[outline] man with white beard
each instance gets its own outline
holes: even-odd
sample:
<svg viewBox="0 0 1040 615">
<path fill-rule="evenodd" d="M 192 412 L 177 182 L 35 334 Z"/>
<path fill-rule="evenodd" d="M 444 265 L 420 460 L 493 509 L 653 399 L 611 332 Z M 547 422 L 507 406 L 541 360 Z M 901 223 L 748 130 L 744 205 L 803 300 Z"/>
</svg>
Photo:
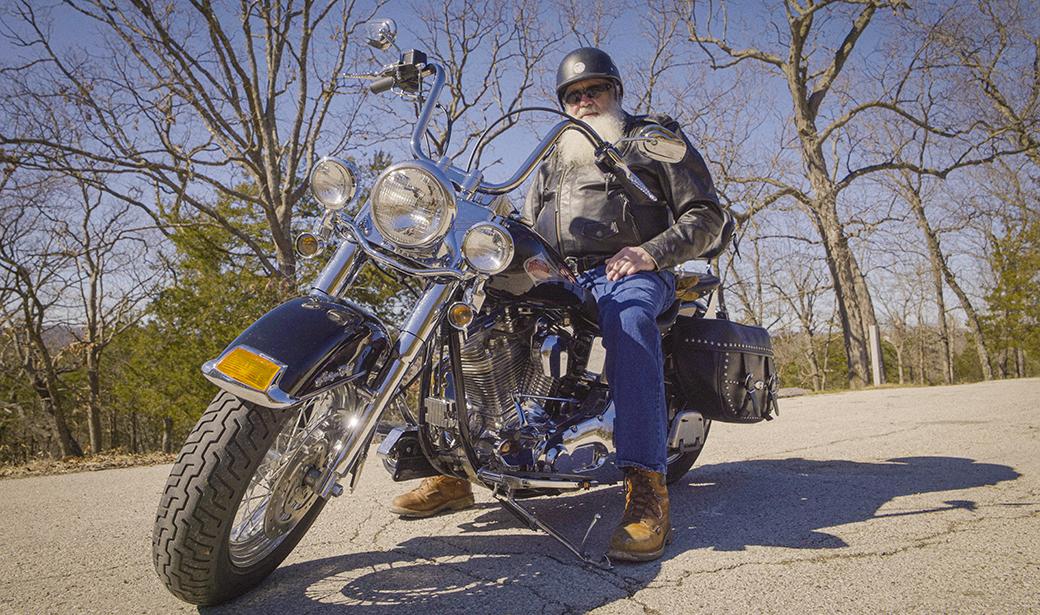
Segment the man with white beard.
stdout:
<svg viewBox="0 0 1040 615">
<path fill-rule="evenodd" d="M 524 206 L 523 219 L 563 255 L 581 282 L 595 297 L 606 356 L 605 370 L 615 409 L 616 466 L 625 472 L 626 508 L 620 523 L 612 535 L 608 556 L 621 561 L 650 561 L 661 556 L 670 537 L 669 505 L 666 481 L 667 418 L 660 333 L 655 319 L 675 301 L 675 278 L 671 268 L 707 252 L 715 244 L 725 221 L 708 169 L 699 153 L 687 142 L 687 155 L 678 163 L 655 162 L 629 144 L 618 147 L 626 164 L 658 198 L 656 202 L 629 192 L 611 175 L 599 170 L 593 145 L 576 130 L 568 130 L 557 143 L 556 150 L 539 169 Z M 596 48 L 580 48 L 565 56 L 557 70 L 557 96 L 566 113 L 589 124 L 604 140 L 614 143 L 648 125 L 658 123 L 682 136 L 677 123 L 666 116 L 631 116 L 620 107 L 624 87 L 618 69 L 608 54 Z M 428 516 L 444 510 L 466 508 L 474 503 L 469 481 L 443 476 L 426 479 L 420 487 L 395 499 L 391 510 L 405 516 Z"/>
</svg>

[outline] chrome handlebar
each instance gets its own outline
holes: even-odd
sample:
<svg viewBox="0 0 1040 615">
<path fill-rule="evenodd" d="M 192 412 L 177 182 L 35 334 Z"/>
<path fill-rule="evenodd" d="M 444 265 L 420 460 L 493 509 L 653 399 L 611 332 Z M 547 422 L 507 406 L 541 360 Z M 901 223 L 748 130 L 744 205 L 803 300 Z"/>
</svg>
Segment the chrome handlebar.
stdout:
<svg viewBox="0 0 1040 615">
<path fill-rule="evenodd" d="M 576 130 L 585 136 L 604 157 L 613 172 L 618 173 L 624 182 L 631 185 L 653 202 L 658 200 L 644 183 L 628 168 L 615 148 L 601 139 L 587 123 L 575 118 L 563 120 L 554 125 L 512 176 L 502 183 L 472 182 L 473 177 L 480 177 L 478 172 L 469 174 L 451 164 L 451 160 L 446 156 L 439 161 L 432 160 L 422 149 L 422 142 L 431 119 L 433 110 L 445 84 L 444 69 L 438 63 L 430 63 L 421 68 L 423 73 L 432 71 L 434 79 L 429 95 L 422 108 L 410 141 L 411 153 L 418 159 L 434 163 L 445 172 L 452 181 L 460 186 L 473 186 L 472 191 L 490 195 L 506 194 L 520 186 L 549 152 L 566 130 Z"/>
</svg>

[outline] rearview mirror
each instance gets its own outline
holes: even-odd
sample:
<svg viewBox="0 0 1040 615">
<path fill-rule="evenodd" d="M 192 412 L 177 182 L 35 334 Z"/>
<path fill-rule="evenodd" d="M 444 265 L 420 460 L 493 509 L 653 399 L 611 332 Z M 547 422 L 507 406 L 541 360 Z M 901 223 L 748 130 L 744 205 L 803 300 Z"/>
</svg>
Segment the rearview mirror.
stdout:
<svg viewBox="0 0 1040 615">
<path fill-rule="evenodd" d="M 393 19 L 385 18 L 380 19 L 374 19 L 366 24 L 366 40 L 367 44 L 381 51 L 384 51 L 393 45 L 396 39 L 397 33 L 397 27 L 396 23 Z"/>
<path fill-rule="evenodd" d="M 678 163 L 686 156 L 687 146 L 684 140 L 675 133 L 659 125 L 654 124 L 646 126 L 639 130 L 636 136 L 621 139 L 618 143 L 633 142 L 641 153 L 654 160 L 671 163 Z"/>
</svg>

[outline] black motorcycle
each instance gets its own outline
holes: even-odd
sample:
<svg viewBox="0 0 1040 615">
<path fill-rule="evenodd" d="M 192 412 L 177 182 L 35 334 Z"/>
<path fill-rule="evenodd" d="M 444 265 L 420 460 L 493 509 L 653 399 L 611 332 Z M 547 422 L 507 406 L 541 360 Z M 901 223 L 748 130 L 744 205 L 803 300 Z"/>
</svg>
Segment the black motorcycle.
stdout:
<svg viewBox="0 0 1040 615">
<path fill-rule="evenodd" d="M 538 519 L 517 499 L 584 489 L 618 480 L 611 463 L 614 409 L 603 373 L 595 306 L 563 258 L 545 240 L 518 220 L 504 195 L 518 188 L 566 130 L 577 130 L 595 145 L 600 164 L 623 188 L 656 198 L 625 165 L 619 151 L 632 146 L 655 160 L 677 163 L 687 152 L 684 139 L 656 124 L 616 144 L 603 142 L 585 123 L 562 115 L 513 176 L 501 183 L 486 182 L 479 168 L 460 169 L 447 156 L 434 160 L 422 150 L 423 139 L 446 78 L 443 69 L 419 51 L 410 51 L 372 77 L 371 90 L 423 101 L 410 143 L 414 159 L 389 166 L 375 181 L 366 204 L 357 206 L 357 170 L 345 161 L 325 157 L 312 168 L 309 188 L 327 211 L 317 232 L 300 235 L 295 244 L 301 257 L 314 257 L 327 248 L 336 250 L 308 294 L 284 303 L 263 316 L 202 368 L 204 375 L 221 389 L 188 437 L 166 484 L 154 525 L 153 554 L 158 575 L 176 597 L 195 604 L 215 604 L 238 596 L 264 579 L 301 540 L 330 498 L 355 487 L 383 417 L 393 411 L 405 421 L 384 436 L 377 452 L 395 481 L 439 474 L 458 476 L 486 488 L 528 527 L 546 531 L 588 564 L 610 566 Z M 664 343 L 669 421 L 667 482 L 675 482 L 691 468 L 704 446 L 712 417 L 752 421 L 767 417 L 776 382 L 768 358 L 768 336 L 724 334 L 698 326 L 708 309 L 704 298 L 718 286 L 718 277 L 707 273 L 679 280 L 680 297 L 658 320 Z M 405 324 L 394 333 L 369 311 L 349 300 L 351 285 L 367 261 L 422 284 L 421 295 Z M 729 221 L 709 260 L 727 245 L 734 225 Z M 418 379 L 418 403 L 407 403 L 404 390 Z M 741 381 L 720 394 L 719 381 Z"/>
</svg>

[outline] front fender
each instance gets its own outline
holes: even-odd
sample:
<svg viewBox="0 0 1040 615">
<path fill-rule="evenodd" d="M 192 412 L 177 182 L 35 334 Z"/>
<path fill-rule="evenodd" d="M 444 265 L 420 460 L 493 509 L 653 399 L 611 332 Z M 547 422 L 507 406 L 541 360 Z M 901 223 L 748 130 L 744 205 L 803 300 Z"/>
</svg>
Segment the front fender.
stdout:
<svg viewBox="0 0 1040 615">
<path fill-rule="evenodd" d="M 383 362 L 390 352 L 391 344 L 387 330 L 377 318 L 358 307 L 335 300 L 309 296 L 289 300 L 268 312 L 237 337 L 217 358 L 206 363 L 201 371 L 212 382 L 236 396 L 269 407 L 279 408 L 292 406 L 317 393 L 348 381 L 362 378 Z M 240 349 L 236 356 L 277 372 L 266 387 L 248 383 L 223 361 L 235 349 Z"/>
</svg>

